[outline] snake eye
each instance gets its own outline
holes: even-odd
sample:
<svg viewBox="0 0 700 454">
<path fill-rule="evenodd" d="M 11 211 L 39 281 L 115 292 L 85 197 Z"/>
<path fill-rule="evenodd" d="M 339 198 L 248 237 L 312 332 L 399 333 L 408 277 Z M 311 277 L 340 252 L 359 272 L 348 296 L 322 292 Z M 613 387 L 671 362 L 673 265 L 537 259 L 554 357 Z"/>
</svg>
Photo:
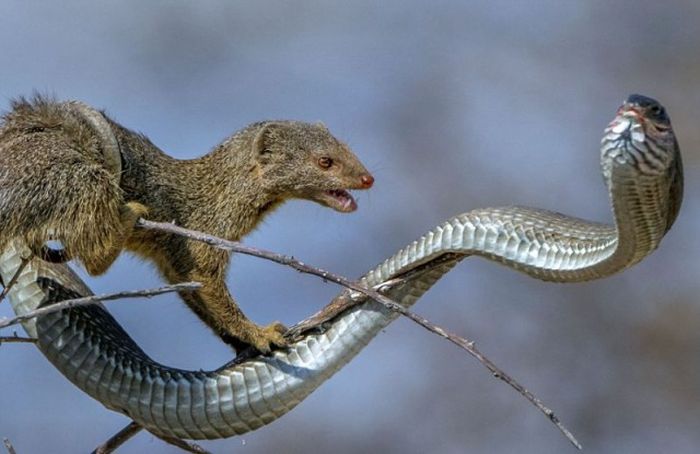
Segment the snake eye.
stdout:
<svg viewBox="0 0 700 454">
<path fill-rule="evenodd" d="M 657 104 L 653 105 L 648 109 L 650 113 L 653 117 L 658 118 L 663 118 L 665 114 L 665 109 L 661 106 Z"/>
<path fill-rule="evenodd" d="M 318 158 L 318 164 L 321 168 L 325 169 L 329 169 L 332 165 L 333 163 L 333 159 L 329 157 L 325 156 Z"/>
</svg>

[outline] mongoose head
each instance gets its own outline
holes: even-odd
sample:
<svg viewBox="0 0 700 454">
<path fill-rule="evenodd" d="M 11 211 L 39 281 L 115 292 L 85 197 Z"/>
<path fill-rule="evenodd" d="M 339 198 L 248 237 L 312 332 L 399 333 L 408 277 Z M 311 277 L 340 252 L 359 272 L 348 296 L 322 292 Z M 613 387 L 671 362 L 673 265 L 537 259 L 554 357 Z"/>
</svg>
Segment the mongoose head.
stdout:
<svg viewBox="0 0 700 454">
<path fill-rule="evenodd" d="M 356 189 L 361 190 L 371 188 L 375 179 L 346 145 L 334 137 L 324 125 L 319 123 L 314 124 L 292 121 L 275 121 L 260 123 L 253 142 L 253 148 L 259 168 L 259 174 L 279 201 L 293 198 L 310 200 L 338 211 L 346 213 L 357 209 L 356 201 L 348 191 Z"/>
</svg>

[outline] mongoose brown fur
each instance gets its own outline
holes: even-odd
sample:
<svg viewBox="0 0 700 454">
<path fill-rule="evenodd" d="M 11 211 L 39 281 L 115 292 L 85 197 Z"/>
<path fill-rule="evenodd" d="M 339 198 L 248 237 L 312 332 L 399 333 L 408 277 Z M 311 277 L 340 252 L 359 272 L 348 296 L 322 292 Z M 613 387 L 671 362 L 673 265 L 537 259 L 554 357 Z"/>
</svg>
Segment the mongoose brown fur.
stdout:
<svg viewBox="0 0 700 454">
<path fill-rule="evenodd" d="M 232 135 L 207 154 L 197 159 L 179 160 L 166 155 L 143 135 L 130 131 L 110 119 L 103 113 L 78 102 L 59 102 L 36 95 L 33 99 L 18 98 L 0 122 L 0 249 L 12 238 L 22 237 L 36 254 L 41 254 L 48 240 L 61 241 L 65 256 L 78 259 L 92 276 L 104 273 L 124 248 L 152 260 L 168 282 L 199 281 L 204 285 L 198 292 L 184 292 L 180 295 L 191 309 L 226 342 L 238 350 L 248 344 L 268 353 L 273 345 L 284 346 L 283 327 L 278 321 L 263 328 L 248 320 L 229 294 L 224 282 L 231 254 L 174 235 L 134 228 L 139 217 L 169 222 L 236 241 L 258 226 L 265 216 L 289 199 L 308 199 L 342 212 L 354 211 L 357 205 L 346 189 L 368 189 L 375 180 L 346 145 L 336 139 L 323 125 L 291 121 L 270 121 L 255 123 Z"/>
</svg>

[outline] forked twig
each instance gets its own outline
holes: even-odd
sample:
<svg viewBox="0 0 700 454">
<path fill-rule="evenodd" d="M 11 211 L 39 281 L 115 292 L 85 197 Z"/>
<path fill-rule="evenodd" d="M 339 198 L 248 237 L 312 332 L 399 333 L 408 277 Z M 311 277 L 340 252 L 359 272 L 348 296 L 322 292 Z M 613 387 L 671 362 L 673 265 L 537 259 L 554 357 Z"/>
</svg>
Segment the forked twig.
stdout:
<svg viewBox="0 0 700 454">
<path fill-rule="evenodd" d="M 304 263 L 289 256 L 247 246 L 240 243 L 226 240 L 201 232 L 185 229 L 169 223 L 159 223 L 140 219 L 137 225 L 142 228 L 158 230 L 180 235 L 221 249 L 261 258 L 291 267 L 303 273 L 314 275 L 365 295 L 383 305 L 389 309 L 406 317 L 428 330 L 446 339 L 466 351 L 484 365 L 494 376 L 512 387 L 543 413 L 564 435 L 577 449 L 583 448 L 573 435 L 560 421 L 553 411 L 543 404 L 536 396 L 499 368 L 475 347 L 475 343 L 448 331 L 409 310 L 375 290 L 366 288 L 344 277 Z M 63 301 L 8 320 L 0 320 L 0 328 L 4 328 L 38 316 L 72 307 L 86 305 L 123 298 L 148 297 L 175 291 L 194 290 L 202 286 L 198 283 L 182 283 L 154 289 L 121 292 L 103 295 L 90 296 Z M 133 421 L 96 449 L 95 453 L 109 453 L 139 432 L 143 428 Z M 202 447 L 176 438 L 158 437 L 189 452 L 207 453 Z M 3 298 L 15 282 L 28 260 L 23 260 L 22 264 L 2 293 Z M 31 338 L 14 337 L 0 338 L 0 342 L 36 342 Z M 5 444 L 10 454 L 15 451 L 5 438 Z M 345 307 L 361 302 L 362 298 L 353 298 L 354 303 L 346 303 Z"/>
<path fill-rule="evenodd" d="M 130 439 L 140 432 L 144 428 L 137 423 L 133 421 L 126 426 L 92 451 L 92 454 L 109 454 L 113 452 Z M 187 452 L 198 454 L 208 454 L 209 452 L 199 445 L 178 438 L 170 437 L 165 437 L 154 434 L 151 434 L 167 443 L 177 447 Z"/>
<path fill-rule="evenodd" d="M 92 454 L 109 454 L 113 452 L 127 441 L 143 430 L 143 427 L 133 421 L 126 426 L 92 451 Z M 167 443 L 177 447 L 187 452 L 198 454 L 208 454 L 208 451 L 197 444 L 188 442 L 184 440 L 172 437 L 165 437 L 154 434 L 153 435 Z"/>
<path fill-rule="evenodd" d="M 195 282 L 188 282 L 151 289 L 132 291 L 124 291 L 115 293 L 99 295 L 94 295 L 78 298 L 66 300 L 28 312 L 22 315 L 16 316 L 10 319 L 0 320 L 0 329 L 17 324 L 35 317 L 44 315 L 73 307 L 89 305 L 100 302 L 126 298 L 149 297 L 171 292 L 182 291 L 192 291 L 200 288 L 202 284 Z"/>
<path fill-rule="evenodd" d="M 239 242 L 225 240 L 205 233 L 183 228 L 171 223 L 163 223 L 139 219 L 137 226 L 146 229 L 162 231 L 178 235 L 207 244 L 220 249 L 261 258 L 287 266 L 306 274 L 314 275 L 365 295 L 383 305 L 389 309 L 406 317 L 428 330 L 448 340 L 466 351 L 484 365 L 494 376 L 509 385 L 524 397 L 547 417 L 577 449 L 582 449 L 581 445 L 573 435 L 560 421 L 551 409 L 546 406 L 535 396 L 523 386 L 499 368 L 495 364 L 476 348 L 474 342 L 450 332 L 405 308 L 398 303 L 372 289 L 366 288 L 357 283 L 337 274 L 315 267 L 306 264 L 290 256 L 285 255 L 244 245 Z"/>
</svg>

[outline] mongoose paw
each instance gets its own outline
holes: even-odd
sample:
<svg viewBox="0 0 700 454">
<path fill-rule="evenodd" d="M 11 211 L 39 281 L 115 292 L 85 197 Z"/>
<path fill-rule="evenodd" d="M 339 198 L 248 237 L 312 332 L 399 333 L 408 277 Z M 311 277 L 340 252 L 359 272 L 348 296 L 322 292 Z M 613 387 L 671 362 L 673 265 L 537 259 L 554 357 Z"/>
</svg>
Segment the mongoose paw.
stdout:
<svg viewBox="0 0 700 454">
<path fill-rule="evenodd" d="M 149 210 L 146 206 L 138 202 L 131 201 L 122 206 L 122 219 L 127 223 L 134 224 L 138 219 L 147 215 Z"/>
<path fill-rule="evenodd" d="M 269 330 L 273 330 L 280 334 L 284 335 L 288 330 L 288 329 L 285 325 L 278 321 L 275 321 L 269 325 L 264 329 Z M 286 341 L 285 344 L 286 346 Z"/>
<path fill-rule="evenodd" d="M 263 354 L 267 354 L 271 352 L 273 346 L 284 347 L 289 344 L 283 335 L 288 329 L 280 322 L 274 322 L 264 327 L 256 327 L 255 333 L 251 333 L 251 345 L 252 345 Z"/>
</svg>

